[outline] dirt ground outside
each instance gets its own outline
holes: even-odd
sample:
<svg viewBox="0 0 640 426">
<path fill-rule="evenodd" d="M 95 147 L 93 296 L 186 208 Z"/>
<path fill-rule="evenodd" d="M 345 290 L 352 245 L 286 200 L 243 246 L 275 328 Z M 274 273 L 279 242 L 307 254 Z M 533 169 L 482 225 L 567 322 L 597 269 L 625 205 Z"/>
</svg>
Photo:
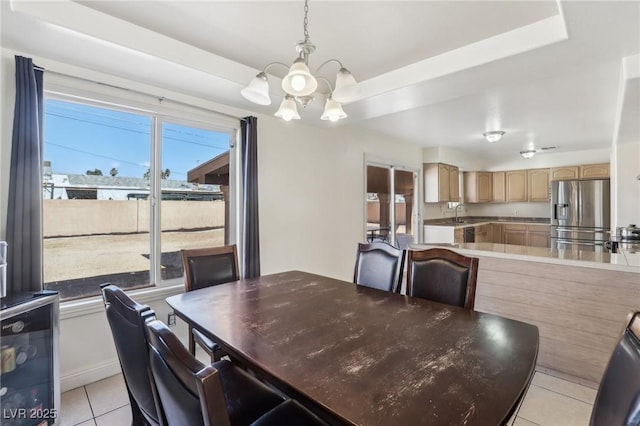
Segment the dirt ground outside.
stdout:
<svg viewBox="0 0 640 426">
<path fill-rule="evenodd" d="M 117 281 L 128 277 L 133 287 L 148 284 L 150 242 L 148 233 L 141 234 L 101 235 L 49 238 L 44 239 L 44 281 L 48 288 L 60 291 L 62 299 L 81 297 L 98 293 L 98 282 Z M 219 246 L 224 245 L 224 228 L 210 230 L 163 232 L 161 236 L 162 263 L 164 268 L 167 262 L 179 268 L 179 251 L 183 249 Z M 73 291 L 68 287 L 86 285 L 92 289 Z"/>
</svg>

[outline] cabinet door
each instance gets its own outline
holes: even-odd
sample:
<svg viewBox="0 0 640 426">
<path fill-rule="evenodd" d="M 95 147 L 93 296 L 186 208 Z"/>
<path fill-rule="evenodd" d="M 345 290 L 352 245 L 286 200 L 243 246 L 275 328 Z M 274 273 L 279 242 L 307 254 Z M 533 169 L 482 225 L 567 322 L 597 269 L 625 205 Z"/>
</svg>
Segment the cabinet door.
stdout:
<svg viewBox="0 0 640 426">
<path fill-rule="evenodd" d="M 459 185 L 459 171 L 458 167 L 454 166 L 449 166 L 449 179 L 450 197 L 450 201 L 455 202 L 460 200 Z"/>
<path fill-rule="evenodd" d="M 503 243 L 503 224 L 494 223 L 492 224 L 491 225 L 491 232 L 492 230 L 491 241 L 492 243 L 501 244 Z"/>
<path fill-rule="evenodd" d="M 438 183 L 439 193 L 438 197 L 439 201 L 450 201 L 450 170 L 448 165 L 444 164 L 438 164 Z"/>
<path fill-rule="evenodd" d="M 507 171 L 505 176 L 506 180 L 506 202 L 527 202 L 527 174 L 526 170 L 517 170 L 515 171 Z"/>
<path fill-rule="evenodd" d="M 527 235 L 527 243 L 526 245 L 534 247 L 544 247 L 549 248 L 550 244 L 550 234 L 546 233 L 529 232 Z"/>
<path fill-rule="evenodd" d="M 481 202 L 488 202 L 492 200 L 492 191 L 493 193 L 492 184 L 492 174 L 488 172 L 478 172 L 476 184 L 478 199 Z"/>
<path fill-rule="evenodd" d="M 454 231 L 454 243 L 459 244 L 463 243 L 464 241 L 464 233 L 463 228 L 456 228 Z"/>
<path fill-rule="evenodd" d="M 514 231 L 505 229 L 504 234 L 504 244 L 517 245 L 526 245 L 526 231 Z"/>
<path fill-rule="evenodd" d="M 491 224 L 488 224 L 484 225 L 476 226 L 475 231 L 475 242 L 491 242 Z"/>
<path fill-rule="evenodd" d="M 583 165 L 579 166 L 580 179 L 597 178 L 609 178 L 609 163 L 602 163 L 604 164 L 599 164 Z"/>
<path fill-rule="evenodd" d="M 558 180 L 575 179 L 579 179 L 579 166 L 572 166 L 570 167 L 563 167 L 551 168 L 551 175 L 550 180 Z"/>
<path fill-rule="evenodd" d="M 528 179 L 528 201 L 533 202 L 548 202 L 550 199 L 549 170 L 550 169 L 536 169 L 527 171 Z"/>
<path fill-rule="evenodd" d="M 497 202 L 505 202 L 506 200 L 505 176 L 505 172 L 492 172 L 493 188 L 493 194 L 492 201 Z"/>
</svg>

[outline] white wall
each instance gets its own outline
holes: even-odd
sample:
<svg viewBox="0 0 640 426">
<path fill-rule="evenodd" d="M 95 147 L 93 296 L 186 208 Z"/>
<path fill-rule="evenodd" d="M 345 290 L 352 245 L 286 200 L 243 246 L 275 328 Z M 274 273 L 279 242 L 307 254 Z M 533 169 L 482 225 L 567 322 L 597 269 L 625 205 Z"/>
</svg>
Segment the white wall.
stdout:
<svg viewBox="0 0 640 426">
<path fill-rule="evenodd" d="M 15 94 L 15 66 L 13 60 L 13 56 L 10 57 L 3 54 L 0 63 L 0 166 L 0 207 L 0 240 L 4 240 L 6 236 L 6 208 L 8 201 L 9 170 L 10 160 L 10 151 L 13 123 L 13 110 Z"/>
<path fill-rule="evenodd" d="M 421 168 L 421 148 L 347 127 L 320 129 L 296 123 L 286 123 L 270 117 L 260 117 L 258 122 L 259 146 L 259 172 L 261 255 L 263 274 L 292 269 L 298 269 L 347 280 L 352 278 L 355 256 L 356 243 L 364 240 L 364 154 L 391 162 Z M 290 213 L 285 214 L 281 203 L 286 201 Z"/>
<path fill-rule="evenodd" d="M 633 224 L 640 225 L 640 142 L 620 144 L 615 145 L 617 166 L 613 172 L 615 173 L 616 189 L 615 193 L 616 201 L 616 205 L 614 221 L 611 227 L 624 227 Z"/>
</svg>

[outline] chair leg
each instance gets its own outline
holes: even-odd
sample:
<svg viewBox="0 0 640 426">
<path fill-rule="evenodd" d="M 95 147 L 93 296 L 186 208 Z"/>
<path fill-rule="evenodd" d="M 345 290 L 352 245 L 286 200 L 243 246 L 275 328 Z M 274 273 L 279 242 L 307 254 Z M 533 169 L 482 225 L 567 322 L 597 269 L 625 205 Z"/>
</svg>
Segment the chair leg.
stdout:
<svg viewBox="0 0 640 426">
<path fill-rule="evenodd" d="M 189 338 L 189 350 L 191 354 L 195 356 L 196 352 L 196 343 L 193 335 L 192 328 L 190 325 L 188 330 Z"/>
</svg>

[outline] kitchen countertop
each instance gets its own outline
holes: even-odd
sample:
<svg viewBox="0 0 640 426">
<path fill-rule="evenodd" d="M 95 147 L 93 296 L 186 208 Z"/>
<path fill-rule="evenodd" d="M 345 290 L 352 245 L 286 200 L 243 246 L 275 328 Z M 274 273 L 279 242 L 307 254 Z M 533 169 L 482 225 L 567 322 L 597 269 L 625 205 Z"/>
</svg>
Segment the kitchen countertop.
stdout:
<svg viewBox="0 0 640 426">
<path fill-rule="evenodd" d="M 416 250 L 422 250 L 438 246 L 450 249 L 465 255 L 495 257 L 518 260 L 524 260 L 544 263 L 563 264 L 592 268 L 613 270 L 640 273 L 640 253 L 627 250 L 621 250 L 617 253 L 599 253 L 588 251 L 560 250 L 541 247 L 536 247 L 490 243 L 463 243 L 459 244 L 411 244 L 410 248 Z"/>
<path fill-rule="evenodd" d="M 502 217 L 470 216 L 472 217 L 463 216 L 458 218 L 463 222 L 455 222 L 453 218 L 424 219 L 423 225 L 427 226 L 445 226 L 457 228 L 461 227 L 476 226 L 484 224 L 493 223 L 523 224 L 528 225 L 536 224 L 545 225 L 550 225 L 550 218 L 516 217 Z"/>
</svg>

